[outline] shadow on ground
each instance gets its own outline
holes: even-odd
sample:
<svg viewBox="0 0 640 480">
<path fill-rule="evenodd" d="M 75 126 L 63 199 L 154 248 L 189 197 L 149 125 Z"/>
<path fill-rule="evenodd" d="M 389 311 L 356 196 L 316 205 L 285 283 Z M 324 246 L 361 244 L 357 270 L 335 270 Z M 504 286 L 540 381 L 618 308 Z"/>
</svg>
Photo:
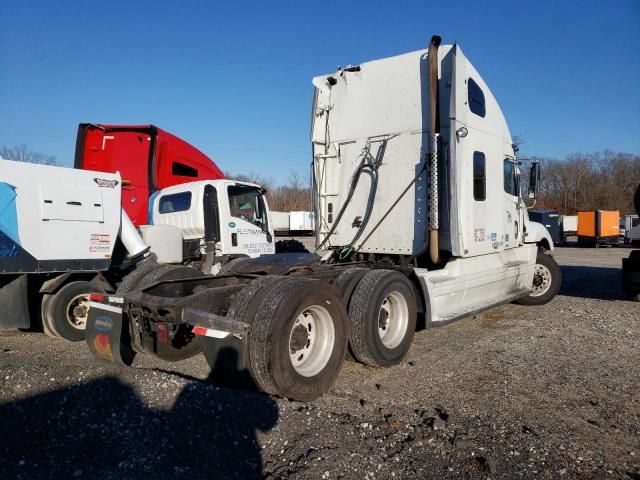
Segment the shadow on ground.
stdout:
<svg viewBox="0 0 640 480">
<path fill-rule="evenodd" d="M 563 279 L 561 288 L 559 294 L 568 296 L 606 300 L 614 300 L 627 299 L 622 290 L 622 268 L 579 266 L 561 266 Z"/>
<path fill-rule="evenodd" d="M 251 392 L 226 389 L 205 381 L 193 381 L 187 384 L 170 410 L 148 408 L 129 386 L 112 377 L 99 380 L 0 405 L 0 478 L 139 478 L 170 479 L 236 478 L 247 479 L 262 478 L 262 458 L 256 435 L 257 430 L 266 431 L 274 427 L 278 418 L 277 404 L 270 397 Z M 172 390 L 175 386 L 161 385 L 166 379 L 149 386 L 152 405 L 155 391 Z"/>
</svg>

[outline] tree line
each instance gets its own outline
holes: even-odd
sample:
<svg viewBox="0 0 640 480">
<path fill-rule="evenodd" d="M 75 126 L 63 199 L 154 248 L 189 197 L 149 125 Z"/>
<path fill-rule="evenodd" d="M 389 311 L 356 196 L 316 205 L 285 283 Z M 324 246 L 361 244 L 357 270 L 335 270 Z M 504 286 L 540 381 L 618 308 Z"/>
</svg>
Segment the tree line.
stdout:
<svg viewBox="0 0 640 480">
<path fill-rule="evenodd" d="M 0 158 L 17 161 L 49 165 L 58 165 L 56 156 L 46 154 L 31 150 L 26 144 L 22 144 L 13 147 L 1 146 L 0 149 Z"/>
<path fill-rule="evenodd" d="M 640 156 L 632 154 L 604 150 L 606 151 L 587 154 L 579 153 L 569 155 L 564 159 L 541 157 L 531 157 L 540 161 L 541 170 L 540 194 L 536 203 L 537 207 L 555 209 L 564 214 L 573 214 L 581 210 L 618 210 L 623 214 L 634 214 L 633 195 L 640 181 Z M 278 183 L 271 179 L 257 173 L 241 174 L 225 172 L 225 177 L 260 184 L 267 190 L 266 196 L 271 209 L 277 211 L 312 211 L 311 191 L 309 179 L 293 171 L 284 183 Z M 0 156 L 6 159 L 51 165 L 57 165 L 56 157 L 32 150 L 25 144 L 12 147 L 0 146 Z"/>
<path fill-rule="evenodd" d="M 225 172 L 225 177 L 241 181 L 256 183 L 260 185 L 266 189 L 266 197 L 269 207 L 273 211 L 312 211 L 312 203 L 310 183 L 309 179 L 304 177 L 296 172 L 291 172 L 285 183 L 279 184 L 274 181 L 259 174 L 254 173 L 246 174 L 234 174 L 229 172 Z"/>
<path fill-rule="evenodd" d="M 640 180 L 640 156 L 606 150 L 602 152 L 587 154 L 572 154 L 561 160 L 549 158 L 539 158 L 541 165 L 541 176 L 539 196 L 536 207 L 559 210 L 562 214 L 574 214 L 578 211 L 593 210 L 619 210 L 621 214 L 634 214 L 633 197 Z"/>
</svg>

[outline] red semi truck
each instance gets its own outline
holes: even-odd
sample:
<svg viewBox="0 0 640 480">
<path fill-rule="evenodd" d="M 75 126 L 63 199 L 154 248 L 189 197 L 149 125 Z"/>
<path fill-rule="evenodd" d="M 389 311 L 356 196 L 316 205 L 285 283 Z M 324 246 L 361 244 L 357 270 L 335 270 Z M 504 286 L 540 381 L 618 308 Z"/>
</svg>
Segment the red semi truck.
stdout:
<svg viewBox="0 0 640 480">
<path fill-rule="evenodd" d="M 122 201 L 123 207 L 136 227 L 148 223 L 148 201 L 153 192 L 167 187 L 197 180 L 207 180 L 224 179 L 224 174 L 209 157 L 183 140 L 153 125 L 104 125 L 85 123 L 79 125 L 76 145 L 75 168 L 107 172 L 120 172 L 122 176 Z"/>
</svg>

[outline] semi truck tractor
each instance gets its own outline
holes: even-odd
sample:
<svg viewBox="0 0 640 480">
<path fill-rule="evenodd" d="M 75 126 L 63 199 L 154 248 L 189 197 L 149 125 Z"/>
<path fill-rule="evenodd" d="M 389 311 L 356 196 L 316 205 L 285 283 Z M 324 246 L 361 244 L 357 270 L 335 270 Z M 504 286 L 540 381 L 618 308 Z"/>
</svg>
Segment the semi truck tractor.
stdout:
<svg viewBox="0 0 640 480">
<path fill-rule="evenodd" d="M 224 178 L 224 174 L 212 160 L 199 150 L 183 140 L 153 125 L 104 125 L 85 123 L 79 125 L 76 144 L 75 168 L 113 173 L 119 171 L 122 177 L 122 200 L 125 211 L 136 226 L 148 224 L 148 199 L 154 192 L 170 186 L 200 180 L 212 180 Z"/>
<path fill-rule="evenodd" d="M 152 265 L 165 264 L 159 272 L 190 267 L 187 271 L 218 273 L 235 259 L 255 257 L 275 250 L 267 202 L 259 185 L 225 179 L 191 182 L 160 190 L 152 203 L 153 225 L 141 225 L 139 233 L 121 205 L 123 182 L 119 174 L 38 165 L 2 160 L 0 166 L 0 329 L 33 328 L 39 316 L 46 334 L 74 341 L 83 341 L 89 303 L 89 292 L 115 293 L 126 282 L 125 277 L 133 271 L 128 281 L 145 272 Z M 213 222 L 223 224 L 215 227 L 218 237 L 212 237 Z M 144 259 L 144 268 L 135 268 Z M 153 254 L 149 260 L 149 249 Z"/>
<path fill-rule="evenodd" d="M 151 283 L 130 283 L 115 295 L 92 295 L 86 339 L 89 348 L 100 360 L 128 366 L 136 354 L 144 353 L 167 360 L 181 359 L 202 350 L 216 377 L 222 381 L 239 380 L 267 393 L 305 401 L 313 399 L 325 393 L 336 379 L 348 351 L 355 360 L 374 367 L 388 367 L 401 362 L 409 350 L 416 328 L 434 328 L 508 302 L 539 306 L 552 300 L 560 288 L 561 271 L 550 254 L 554 244 L 543 225 L 530 221 L 520 190 L 520 167 L 505 119 L 493 94 L 457 44 L 440 46 L 440 38 L 434 35 L 427 49 L 347 67 L 315 78 L 311 133 L 317 245 L 316 254 L 277 254 L 239 261 L 221 275 L 170 273 Z M 538 164 L 531 165 L 528 198 L 535 198 L 540 173 Z"/>
</svg>

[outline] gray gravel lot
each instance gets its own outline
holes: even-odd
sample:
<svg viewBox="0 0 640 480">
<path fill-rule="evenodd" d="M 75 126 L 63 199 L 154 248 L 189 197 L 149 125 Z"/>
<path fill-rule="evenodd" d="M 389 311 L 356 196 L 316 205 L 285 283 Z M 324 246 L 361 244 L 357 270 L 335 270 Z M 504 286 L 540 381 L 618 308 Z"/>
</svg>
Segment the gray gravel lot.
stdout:
<svg viewBox="0 0 640 480">
<path fill-rule="evenodd" d="M 436 329 L 418 332 L 407 360 L 385 371 L 347 362 L 331 393 L 306 405 L 250 392 L 219 387 L 205 380 L 210 370 L 201 356 L 174 365 L 142 357 L 134 369 L 121 369 L 97 363 L 84 344 L 71 344 L 36 333 L 0 333 L 0 478 L 320 478 L 640 478 L 640 304 L 623 300 L 620 288 L 620 260 L 629 250 L 560 248 L 555 251 L 565 279 L 560 296 L 544 307 L 509 305 Z"/>
</svg>

